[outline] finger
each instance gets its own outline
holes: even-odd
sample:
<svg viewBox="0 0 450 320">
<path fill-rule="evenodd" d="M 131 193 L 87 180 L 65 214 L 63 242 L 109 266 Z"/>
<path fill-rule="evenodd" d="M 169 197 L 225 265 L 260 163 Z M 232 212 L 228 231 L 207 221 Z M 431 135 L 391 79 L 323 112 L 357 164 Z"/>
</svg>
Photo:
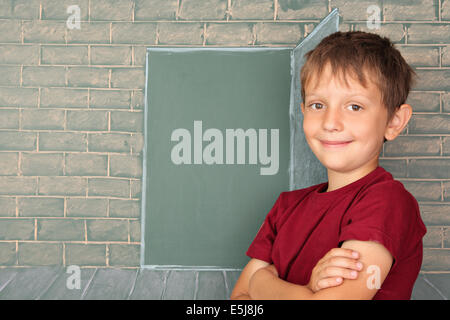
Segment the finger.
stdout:
<svg viewBox="0 0 450 320">
<path fill-rule="evenodd" d="M 361 271 L 363 267 L 363 264 L 359 261 L 351 258 L 343 257 L 332 257 L 326 261 L 323 265 L 323 267 L 331 267 L 329 266 L 335 267 L 339 267 L 346 268 L 354 270 Z"/>
<path fill-rule="evenodd" d="M 326 267 L 321 271 L 319 275 L 319 279 L 324 279 L 332 277 L 340 277 L 348 279 L 355 279 L 359 276 L 357 271 L 345 268 L 337 267 Z"/>
<path fill-rule="evenodd" d="M 328 257 L 332 257 L 339 256 L 351 258 L 356 259 L 360 258 L 359 257 L 359 252 L 356 251 L 351 249 L 345 248 L 333 248 L 327 253 Z"/>
<path fill-rule="evenodd" d="M 343 283 L 343 279 L 340 277 L 332 277 L 328 278 L 322 279 L 317 283 L 318 290 L 337 286 Z"/>
</svg>

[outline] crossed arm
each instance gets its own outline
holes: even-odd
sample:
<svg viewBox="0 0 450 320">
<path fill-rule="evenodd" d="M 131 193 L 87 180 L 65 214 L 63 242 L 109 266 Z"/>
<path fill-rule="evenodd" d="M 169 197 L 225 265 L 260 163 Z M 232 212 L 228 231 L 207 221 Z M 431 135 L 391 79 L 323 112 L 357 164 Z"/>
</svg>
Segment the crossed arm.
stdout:
<svg viewBox="0 0 450 320">
<path fill-rule="evenodd" d="M 393 258 L 389 251 L 382 245 L 376 242 L 370 241 L 346 240 L 341 247 L 351 249 L 359 252 L 363 268 L 356 279 L 344 279 L 341 285 L 324 289 L 314 292 L 307 287 L 290 283 L 279 278 L 275 273 L 271 271 L 271 267 L 267 262 L 257 259 L 253 259 L 246 265 L 238 279 L 231 295 L 232 300 L 246 299 L 267 300 L 281 299 L 284 300 L 294 299 L 303 300 L 327 300 L 336 299 L 340 300 L 349 299 L 372 299 L 378 290 L 367 285 L 367 281 L 371 274 L 367 272 L 367 268 L 375 264 L 379 269 L 380 285 L 384 281 L 392 265 Z"/>
</svg>

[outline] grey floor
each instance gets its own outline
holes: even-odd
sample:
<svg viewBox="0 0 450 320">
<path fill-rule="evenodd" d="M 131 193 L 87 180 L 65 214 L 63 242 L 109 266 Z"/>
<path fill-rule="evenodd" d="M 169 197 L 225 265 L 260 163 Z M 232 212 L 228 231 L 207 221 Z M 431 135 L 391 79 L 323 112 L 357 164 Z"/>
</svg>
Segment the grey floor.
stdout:
<svg viewBox="0 0 450 320">
<path fill-rule="evenodd" d="M 41 299 L 45 300 L 58 299 L 76 300 L 81 299 L 93 300 L 98 299 L 105 299 L 136 300 L 140 299 L 165 300 L 191 299 L 196 300 L 223 300 L 228 298 L 239 275 L 239 271 L 192 271 L 170 270 L 130 269 L 106 268 L 82 268 L 80 274 L 80 289 L 70 289 L 71 280 L 71 274 L 66 273 L 66 268 L 58 267 L 46 267 L 0 268 L 0 300 L 15 299 L 23 300 L 34 299 Z M 420 274 L 414 288 L 412 296 L 412 300 L 447 300 L 450 295 L 450 274 Z"/>
</svg>

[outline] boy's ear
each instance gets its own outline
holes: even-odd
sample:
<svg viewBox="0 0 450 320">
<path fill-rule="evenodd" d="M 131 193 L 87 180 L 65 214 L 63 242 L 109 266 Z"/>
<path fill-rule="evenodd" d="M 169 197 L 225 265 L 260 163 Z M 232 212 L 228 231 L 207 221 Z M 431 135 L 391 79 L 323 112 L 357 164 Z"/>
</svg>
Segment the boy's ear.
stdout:
<svg viewBox="0 0 450 320">
<path fill-rule="evenodd" d="M 388 140 L 394 140 L 403 130 L 406 126 L 410 119 L 412 115 L 412 107 L 408 104 L 402 104 L 397 110 L 391 120 L 388 124 L 386 128 L 384 137 Z"/>
</svg>

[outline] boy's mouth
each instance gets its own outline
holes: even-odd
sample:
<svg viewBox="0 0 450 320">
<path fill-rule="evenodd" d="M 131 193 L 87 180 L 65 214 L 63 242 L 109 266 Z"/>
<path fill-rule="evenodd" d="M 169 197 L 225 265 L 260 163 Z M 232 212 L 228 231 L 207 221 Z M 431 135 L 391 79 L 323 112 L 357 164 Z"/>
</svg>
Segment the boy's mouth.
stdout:
<svg viewBox="0 0 450 320">
<path fill-rule="evenodd" d="M 352 142 L 353 141 L 334 141 L 324 140 L 320 140 L 323 146 L 330 148 L 338 148 L 346 146 Z"/>
</svg>

